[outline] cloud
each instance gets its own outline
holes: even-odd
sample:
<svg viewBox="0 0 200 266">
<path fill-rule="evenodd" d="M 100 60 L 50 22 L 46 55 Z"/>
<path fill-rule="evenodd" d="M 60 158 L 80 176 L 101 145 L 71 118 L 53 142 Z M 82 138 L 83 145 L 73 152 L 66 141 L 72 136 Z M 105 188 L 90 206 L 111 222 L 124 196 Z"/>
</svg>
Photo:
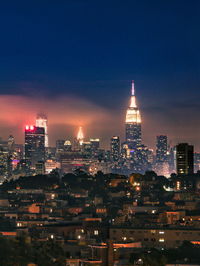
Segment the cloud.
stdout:
<svg viewBox="0 0 200 266">
<path fill-rule="evenodd" d="M 143 131 L 144 135 L 144 139 L 152 146 L 154 140 L 155 144 L 155 136 L 161 134 L 167 134 L 173 146 L 179 142 L 188 142 L 195 145 L 195 150 L 198 151 L 200 150 L 199 136 L 200 134 L 200 124 L 198 123 L 199 119 L 200 106 L 198 98 L 194 99 L 181 100 L 174 97 L 170 102 L 166 102 L 165 99 L 161 99 L 149 104 L 146 104 L 143 109 L 144 125 Z"/>
<path fill-rule="evenodd" d="M 40 112 L 45 113 L 48 117 L 49 129 L 52 130 L 48 133 L 53 134 L 49 137 L 53 142 L 55 141 L 53 136 L 60 137 L 67 136 L 62 132 L 67 128 L 72 127 L 72 128 L 80 126 L 80 125 L 86 128 L 93 127 L 99 127 L 95 124 L 108 124 L 111 118 L 108 110 L 83 99 L 72 97 L 63 96 L 51 98 L 40 97 L 22 96 L 0 95 L 0 129 L 3 137 L 7 137 L 9 134 L 13 134 L 19 142 L 23 143 L 23 129 L 26 124 L 35 124 L 36 113 Z"/>
<path fill-rule="evenodd" d="M 24 143 L 24 126 L 27 124 L 35 124 L 36 113 L 45 113 L 48 117 L 50 145 L 55 146 L 56 139 L 68 139 L 72 140 L 76 135 L 79 126 L 84 126 L 82 127 L 87 140 L 91 137 L 97 137 L 101 139 L 102 147 L 109 149 L 110 139 L 113 135 L 120 135 L 122 143 L 124 139 L 125 128 L 124 123 L 126 107 L 118 105 L 113 109 L 107 109 L 92 102 L 79 97 L 74 97 L 65 95 L 57 97 L 48 97 L 43 94 L 35 92 L 28 96 L 6 95 L 0 95 L 0 137 L 7 138 L 11 133 L 16 138 L 16 142 L 20 143 Z M 200 150 L 199 139 L 200 132 L 199 115 L 200 107 L 197 100 L 188 100 L 186 105 L 181 101 L 175 99 L 169 103 L 157 101 L 158 102 L 140 103 L 142 116 L 142 126 L 143 142 L 151 147 L 155 147 L 156 136 L 162 134 L 166 134 L 174 145 L 179 142 L 186 141 L 195 145 L 196 150 Z"/>
</svg>

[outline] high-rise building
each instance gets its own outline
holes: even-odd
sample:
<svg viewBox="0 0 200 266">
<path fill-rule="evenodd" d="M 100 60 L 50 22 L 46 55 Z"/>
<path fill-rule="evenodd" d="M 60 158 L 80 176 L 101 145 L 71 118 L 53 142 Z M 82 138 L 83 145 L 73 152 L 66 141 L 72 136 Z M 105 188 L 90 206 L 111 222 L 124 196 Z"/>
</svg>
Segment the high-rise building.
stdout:
<svg viewBox="0 0 200 266">
<path fill-rule="evenodd" d="M 194 153 L 194 170 L 195 172 L 200 171 L 200 153 L 196 153 L 198 152 Z"/>
<path fill-rule="evenodd" d="M 35 165 L 35 171 L 37 175 L 44 175 L 45 173 L 45 162 L 43 161 L 38 161 Z"/>
<path fill-rule="evenodd" d="M 126 142 L 131 149 L 136 148 L 141 145 L 141 117 L 140 112 L 138 108 L 136 103 L 136 99 L 134 87 L 134 81 L 132 81 L 131 99 L 130 104 L 127 110 L 126 115 L 125 128 L 126 138 Z"/>
<path fill-rule="evenodd" d="M 26 126 L 25 129 L 25 159 L 28 165 L 29 166 L 34 168 L 37 162 L 40 161 L 45 161 L 45 129 L 42 127 L 30 126 Z"/>
<path fill-rule="evenodd" d="M 167 142 L 167 136 L 161 135 L 159 136 L 157 136 L 156 149 L 156 161 L 159 162 L 166 162 L 167 160 L 167 147 L 168 149 Z"/>
<path fill-rule="evenodd" d="M 96 152 L 100 147 L 100 139 L 96 138 L 97 139 L 93 139 L 91 138 L 90 140 L 93 152 Z"/>
<path fill-rule="evenodd" d="M 60 140 L 56 140 L 56 153 L 59 153 L 64 152 L 65 146 L 64 148 L 65 140 L 59 139 Z"/>
<path fill-rule="evenodd" d="M 8 147 L 9 153 L 12 153 L 14 150 L 15 141 L 13 136 L 11 134 L 8 139 Z"/>
<path fill-rule="evenodd" d="M 84 138 L 82 127 L 80 125 L 79 130 L 77 136 L 77 140 L 81 146 L 83 144 Z"/>
<path fill-rule="evenodd" d="M 111 151 L 110 156 L 111 154 L 111 160 L 115 162 L 119 160 L 120 154 L 120 140 L 119 136 L 113 136 L 111 139 Z"/>
<path fill-rule="evenodd" d="M 176 146 L 170 148 L 168 156 L 169 170 L 170 173 L 176 172 L 176 152 L 177 154 L 176 150 Z"/>
<path fill-rule="evenodd" d="M 71 151 L 72 151 L 72 144 L 70 140 L 66 140 L 64 143 L 64 151 L 68 151 L 66 152 Z"/>
<path fill-rule="evenodd" d="M 177 173 L 178 175 L 182 175 L 193 174 L 194 170 L 194 150 L 193 146 L 188 144 L 189 143 L 181 143 L 176 146 L 176 159 Z"/>
<path fill-rule="evenodd" d="M 45 129 L 45 147 L 48 147 L 48 125 L 47 116 L 44 114 L 38 114 L 36 118 L 36 127 L 41 127 Z"/>
</svg>

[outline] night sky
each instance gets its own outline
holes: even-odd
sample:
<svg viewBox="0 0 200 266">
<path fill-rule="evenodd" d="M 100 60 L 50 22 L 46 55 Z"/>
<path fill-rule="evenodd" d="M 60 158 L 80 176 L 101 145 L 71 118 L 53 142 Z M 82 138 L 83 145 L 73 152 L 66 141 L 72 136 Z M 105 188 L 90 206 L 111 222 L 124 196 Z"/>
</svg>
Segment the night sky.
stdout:
<svg viewBox="0 0 200 266">
<path fill-rule="evenodd" d="M 143 125 L 143 142 L 153 148 L 156 135 L 161 134 L 167 134 L 173 145 L 183 140 L 194 144 L 196 150 L 200 152 L 200 15 L 200 1 L 190 0 L 137 1 L 131 0 L 124 1 L 100 0 L 63 0 L 52 1 L 38 0 L 22 1 L 1 1 L 0 10 L 0 136 L 7 138 L 9 134 L 13 134 L 18 142 L 23 143 L 23 126 L 27 123 L 33 123 L 37 112 L 46 112 L 49 119 L 49 126 L 50 144 L 55 145 L 56 138 L 72 138 L 75 134 L 79 125 L 83 126 L 86 137 L 100 137 L 105 147 L 112 135 L 120 135 L 123 140 L 124 134 L 124 127 L 125 111 L 129 102 L 131 80 L 135 80 L 137 101 L 142 113 Z"/>
</svg>

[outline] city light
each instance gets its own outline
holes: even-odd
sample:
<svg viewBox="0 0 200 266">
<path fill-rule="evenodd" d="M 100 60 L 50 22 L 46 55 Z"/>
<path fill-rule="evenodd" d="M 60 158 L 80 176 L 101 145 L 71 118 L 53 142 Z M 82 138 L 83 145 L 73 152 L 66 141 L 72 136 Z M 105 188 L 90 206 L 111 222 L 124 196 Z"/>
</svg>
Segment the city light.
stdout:
<svg viewBox="0 0 200 266">
<path fill-rule="evenodd" d="M 200 1 L 173 1 L 11 1 L 2 1 L 1 10 L 1 32 L 0 129 L 0 266 L 13 265 L 42 266 L 49 265 L 72 266 L 118 266 L 133 265 L 137 266 L 200 265 L 200 140 L 199 105 L 200 93 L 199 86 L 200 54 L 199 50 L 200 36 Z"/>
</svg>

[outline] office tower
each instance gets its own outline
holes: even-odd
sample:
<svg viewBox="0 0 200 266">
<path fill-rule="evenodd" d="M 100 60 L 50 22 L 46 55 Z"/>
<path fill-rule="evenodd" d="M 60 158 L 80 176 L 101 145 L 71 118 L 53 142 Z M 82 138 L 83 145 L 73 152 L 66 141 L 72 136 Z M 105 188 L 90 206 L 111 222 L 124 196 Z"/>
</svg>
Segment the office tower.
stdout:
<svg viewBox="0 0 200 266">
<path fill-rule="evenodd" d="M 36 120 L 36 127 L 41 127 L 45 129 L 45 146 L 47 149 L 48 145 L 48 125 L 47 116 L 44 114 L 38 114 Z"/>
<path fill-rule="evenodd" d="M 111 139 L 111 150 L 110 148 L 111 154 L 111 160 L 115 162 L 119 160 L 120 154 L 120 140 L 119 136 L 113 136 Z"/>
<path fill-rule="evenodd" d="M 10 155 L 9 152 L 8 148 L 7 141 L 2 141 L 4 140 L 0 139 L 0 177 L 8 176 L 8 169 L 9 161 L 8 163 L 9 155 Z"/>
<path fill-rule="evenodd" d="M 11 134 L 8 139 L 8 149 L 10 154 L 14 151 L 14 147 L 15 143 L 14 138 Z"/>
<path fill-rule="evenodd" d="M 72 151 L 72 145 L 70 140 L 66 140 L 64 143 L 64 151 Z"/>
<path fill-rule="evenodd" d="M 176 146 L 176 159 L 177 173 L 178 175 L 182 175 L 193 174 L 194 170 L 194 151 L 193 146 L 188 144 L 189 143 L 181 143 Z"/>
<path fill-rule="evenodd" d="M 94 152 L 96 152 L 100 147 L 100 139 L 96 138 L 97 139 L 93 139 L 91 138 L 90 140 L 93 153 Z"/>
<path fill-rule="evenodd" d="M 130 104 L 127 110 L 126 115 L 125 125 L 126 143 L 128 144 L 129 148 L 133 149 L 136 148 L 141 145 L 141 117 L 140 112 L 138 108 L 136 103 L 136 99 L 134 87 L 134 81 L 132 81 L 131 99 Z"/>
<path fill-rule="evenodd" d="M 56 140 L 56 153 L 59 153 L 64 152 L 64 148 L 66 147 L 64 147 L 65 141 L 66 140 Z"/>
<path fill-rule="evenodd" d="M 159 162 L 166 162 L 167 160 L 167 136 L 161 135 L 159 136 L 157 136 L 156 149 L 156 161 Z"/>
<path fill-rule="evenodd" d="M 176 146 L 170 148 L 168 156 L 169 170 L 170 173 L 176 172 Z"/>
<path fill-rule="evenodd" d="M 136 149 L 131 149 L 129 150 L 130 154 L 130 167 L 133 172 L 140 173 L 144 174 L 145 171 L 150 170 L 151 170 L 151 165 L 148 161 L 148 149 L 145 145 L 141 145 Z"/>
<path fill-rule="evenodd" d="M 92 147 L 91 142 L 87 141 L 86 143 L 86 141 L 82 143 L 82 151 L 85 153 L 87 153 L 87 156 L 92 157 Z"/>
<path fill-rule="evenodd" d="M 194 170 L 195 172 L 200 171 L 200 153 L 196 153 L 198 152 L 194 153 Z"/>
<path fill-rule="evenodd" d="M 29 167 L 34 168 L 37 162 L 40 161 L 45 161 L 45 129 L 42 127 L 30 126 L 26 126 L 25 129 L 25 159 Z"/>
<path fill-rule="evenodd" d="M 38 161 L 35 165 L 35 171 L 37 175 L 44 175 L 45 173 L 45 162 L 43 161 Z"/>
</svg>

